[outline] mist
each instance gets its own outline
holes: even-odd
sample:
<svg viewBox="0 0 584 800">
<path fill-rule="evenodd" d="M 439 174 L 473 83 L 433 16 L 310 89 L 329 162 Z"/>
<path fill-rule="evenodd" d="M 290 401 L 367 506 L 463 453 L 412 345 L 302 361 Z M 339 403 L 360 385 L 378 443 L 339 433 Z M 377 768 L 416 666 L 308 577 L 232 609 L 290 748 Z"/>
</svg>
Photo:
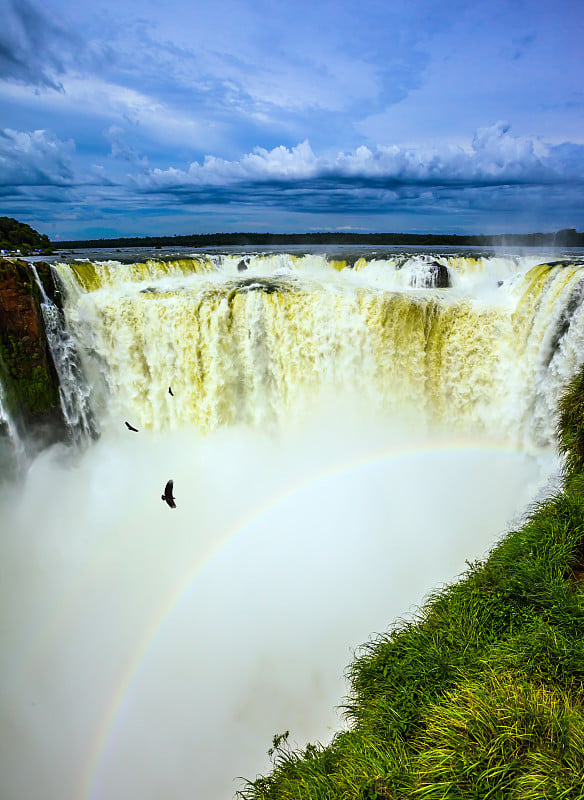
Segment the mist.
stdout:
<svg viewBox="0 0 584 800">
<path fill-rule="evenodd" d="M 325 743 L 346 724 L 337 709 L 349 690 L 343 674 L 359 646 L 401 617 L 409 617 L 431 589 L 464 573 L 468 561 L 483 557 L 542 487 L 556 465 L 551 451 L 530 456 L 486 440 L 442 438 L 395 430 L 374 418 L 328 414 L 283 432 L 234 427 L 202 436 L 187 428 L 167 434 L 111 428 L 82 454 L 56 446 L 39 454 L 20 485 L 0 487 L 0 625 L 2 634 L 0 772 L 4 800 L 159 800 L 218 800 L 232 797 L 243 781 L 271 769 L 267 753 L 274 734 L 289 730 L 293 747 L 316 741 Z M 167 479 L 174 478 L 177 508 L 171 511 L 159 497 Z"/>
</svg>

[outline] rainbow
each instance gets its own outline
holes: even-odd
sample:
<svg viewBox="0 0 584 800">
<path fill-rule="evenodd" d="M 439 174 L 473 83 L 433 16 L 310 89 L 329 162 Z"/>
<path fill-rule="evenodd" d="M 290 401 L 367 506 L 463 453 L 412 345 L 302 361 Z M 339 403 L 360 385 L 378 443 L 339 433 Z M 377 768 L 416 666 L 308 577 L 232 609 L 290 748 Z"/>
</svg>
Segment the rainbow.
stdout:
<svg viewBox="0 0 584 800">
<path fill-rule="evenodd" d="M 216 558 L 238 538 L 244 536 L 247 529 L 278 506 L 305 489 L 369 467 L 381 465 L 397 459 L 417 458 L 427 453 L 448 452 L 490 452 L 527 455 L 523 450 L 510 446 L 509 442 L 477 439 L 439 440 L 428 447 L 427 443 L 374 452 L 328 467 L 282 490 L 232 525 L 220 544 L 197 566 L 167 598 L 142 636 L 136 649 L 119 674 L 94 735 L 81 776 L 79 790 L 75 795 L 81 800 L 95 800 L 99 798 L 100 775 L 104 772 L 108 751 L 111 747 L 133 684 L 167 620 L 192 586 L 210 566 Z M 549 450 L 531 451 L 529 455 L 549 455 Z"/>
</svg>

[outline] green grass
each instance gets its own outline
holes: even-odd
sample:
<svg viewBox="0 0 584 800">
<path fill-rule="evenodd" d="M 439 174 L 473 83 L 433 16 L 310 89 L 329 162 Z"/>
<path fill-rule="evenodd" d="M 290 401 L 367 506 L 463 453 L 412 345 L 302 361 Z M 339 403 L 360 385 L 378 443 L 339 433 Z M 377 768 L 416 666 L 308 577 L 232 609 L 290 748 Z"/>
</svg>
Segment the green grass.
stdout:
<svg viewBox="0 0 584 800">
<path fill-rule="evenodd" d="M 286 736 L 276 737 L 270 751 L 274 769 L 268 774 L 247 782 L 238 793 L 241 800 L 390 800 L 584 800 L 584 370 L 571 381 L 559 405 L 558 445 L 566 460 L 563 491 L 532 508 L 523 526 L 507 534 L 482 562 L 473 563 L 461 580 L 433 593 L 412 621 L 403 621 L 365 645 L 347 671 L 351 691 L 343 707 L 349 729 L 336 734 L 328 746 L 312 745 L 293 752 Z"/>
<path fill-rule="evenodd" d="M 559 402 L 558 413 L 558 447 L 565 457 L 569 473 L 578 473 L 583 471 L 584 467 L 584 370 L 581 370 L 572 378 Z"/>
</svg>

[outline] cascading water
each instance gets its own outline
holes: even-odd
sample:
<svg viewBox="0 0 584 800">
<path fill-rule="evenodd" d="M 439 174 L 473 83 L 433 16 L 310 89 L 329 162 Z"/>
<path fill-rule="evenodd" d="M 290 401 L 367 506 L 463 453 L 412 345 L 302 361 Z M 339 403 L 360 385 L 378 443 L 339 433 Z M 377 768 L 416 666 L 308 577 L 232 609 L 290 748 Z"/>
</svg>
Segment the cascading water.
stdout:
<svg viewBox="0 0 584 800">
<path fill-rule="evenodd" d="M 29 264 L 41 294 L 41 307 L 46 337 L 59 381 L 59 393 L 62 412 L 72 441 L 78 444 L 87 443 L 95 433 L 95 426 L 89 403 L 90 392 L 79 364 L 75 345 L 67 330 L 59 308 L 47 295 L 34 263 Z"/>
<path fill-rule="evenodd" d="M 7 475 L 18 474 L 22 471 L 26 462 L 26 448 L 15 421 L 12 414 L 9 409 L 4 387 L 0 378 L 0 480 L 4 471 Z"/>
<path fill-rule="evenodd" d="M 0 675 L 0 794 L 20 800 L 158 800 L 228 800 L 240 785 L 236 777 L 268 772 L 272 735 L 289 729 L 293 747 L 317 740 L 324 743 L 343 725 L 335 711 L 346 692 L 342 674 L 356 647 L 414 609 L 435 586 L 457 579 L 468 560 L 480 559 L 542 490 L 559 465 L 554 450 L 555 404 L 564 384 L 584 361 L 583 275 L 581 262 L 542 266 L 546 255 L 510 256 L 392 252 L 387 254 L 228 253 L 131 261 L 93 260 L 57 264 L 67 334 L 77 350 L 101 436 L 80 450 L 56 445 L 36 455 L 20 484 L 0 487 L 0 624 L 4 659 Z M 172 477 L 178 508 L 161 503 L 161 491 Z"/>
<path fill-rule="evenodd" d="M 188 422 L 205 431 L 240 422 L 260 426 L 300 416 L 311 403 L 354 391 L 373 408 L 394 417 L 404 412 L 415 415 L 418 426 L 483 432 L 515 442 L 547 447 L 554 440 L 554 408 L 563 385 L 582 361 L 584 325 L 580 300 L 584 275 L 581 264 L 538 265 L 537 257 L 508 258 L 428 257 L 401 255 L 391 259 L 358 259 L 350 269 L 344 261 L 329 261 L 323 256 L 272 255 L 208 257 L 127 264 L 112 262 L 61 264 L 56 267 L 67 292 L 65 307 L 69 326 L 81 349 L 101 416 L 132 417 L 140 426 L 168 431 Z M 432 289 L 437 275 L 447 276 L 450 288 Z"/>
</svg>

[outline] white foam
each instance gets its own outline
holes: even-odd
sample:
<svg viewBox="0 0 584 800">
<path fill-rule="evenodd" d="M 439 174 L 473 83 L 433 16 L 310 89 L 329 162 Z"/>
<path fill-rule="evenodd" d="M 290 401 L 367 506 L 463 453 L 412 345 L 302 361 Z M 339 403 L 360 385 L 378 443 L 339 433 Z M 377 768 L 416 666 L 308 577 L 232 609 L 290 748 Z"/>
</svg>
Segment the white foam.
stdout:
<svg viewBox="0 0 584 800">
<path fill-rule="evenodd" d="M 355 648 L 421 602 L 426 592 L 466 570 L 465 559 L 480 558 L 503 532 L 507 520 L 526 506 L 551 463 L 480 442 L 432 444 L 410 433 L 405 439 L 376 420 L 329 415 L 277 437 L 242 427 L 219 431 L 204 438 L 184 429 L 164 436 L 153 433 L 109 433 L 73 462 L 56 447 L 36 458 L 20 491 L 2 493 L 0 624 L 2 640 L 0 772 L 5 796 L 33 800 L 94 800 L 227 798 L 241 785 L 236 779 L 270 769 L 266 753 L 273 735 L 289 728 L 293 744 L 327 740 L 342 724 L 335 710 L 348 689 L 342 676 Z M 171 511 L 159 498 L 167 478 L 174 477 L 178 508 Z"/>
</svg>

